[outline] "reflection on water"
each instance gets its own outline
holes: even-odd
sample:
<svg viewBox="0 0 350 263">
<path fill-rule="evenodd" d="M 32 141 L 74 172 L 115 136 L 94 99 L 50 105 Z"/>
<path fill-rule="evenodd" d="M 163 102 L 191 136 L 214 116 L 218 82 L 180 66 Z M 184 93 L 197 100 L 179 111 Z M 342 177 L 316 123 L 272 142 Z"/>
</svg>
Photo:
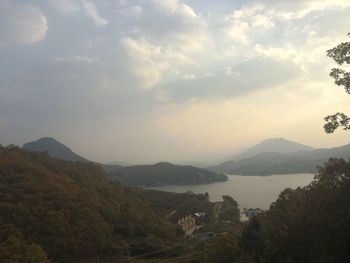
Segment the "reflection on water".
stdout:
<svg viewBox="0 0 350 263">
<path fill-rule="evenodd" d="M 293 189 L 298 187 L 302 187 L 308 185 L 312 181 L 314 174 L 291 174 L 289 175 L 254 176 L 228 175 L 229 181 L 203 185 L 170 185 L 166 186 L 150 187 L 150 189 L 181 193 L 189 191 L 196 193 L 203 193 L 208 192 L 211 201 L 222 201 L 221 195 L 231 195 L 238 203 L 240 208 L 255 208 L 268 209 L 270 204 L 275 201 L 282 190 L 289 187 Z"/>
</svg>

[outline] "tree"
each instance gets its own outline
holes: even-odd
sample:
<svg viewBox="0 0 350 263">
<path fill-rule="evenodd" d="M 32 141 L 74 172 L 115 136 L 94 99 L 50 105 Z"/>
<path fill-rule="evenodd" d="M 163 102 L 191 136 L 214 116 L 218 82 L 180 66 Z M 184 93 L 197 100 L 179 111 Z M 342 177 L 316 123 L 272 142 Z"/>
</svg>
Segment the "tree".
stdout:
<svg viewBox="0 0 350 263">
<path fill-rule="evenodd" d="M 339 112 L 328 116 L 324 118 L 326 122 L 324 129 L 326 133 L 333 133 L 337 128 L 341 127 L 345 130 L 350 130 L 350 117 L 343 113 Z M 332 58 L 338 65 L 342 66 L 346 65 L 350 65 L 350 42 L 344 42 L 331 49 L 327 51 L 327 56 Z M 350 73 L 340 68 L 333 68 L 330 73 L 330 76 L 335 80 L 335 84 L 339 86 L 344 86 L 346 93 L 350 94 Z M 350 37 L 350 33 L 348 33 L 349 38 Z"/>
</svg>

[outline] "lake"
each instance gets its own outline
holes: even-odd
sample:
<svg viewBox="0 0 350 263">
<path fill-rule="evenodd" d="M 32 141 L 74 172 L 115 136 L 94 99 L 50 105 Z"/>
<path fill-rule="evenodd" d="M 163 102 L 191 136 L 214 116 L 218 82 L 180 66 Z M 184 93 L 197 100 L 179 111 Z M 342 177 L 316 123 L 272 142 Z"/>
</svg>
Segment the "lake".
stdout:
<svg viewBox="0 0 350 263">
<path fill-rule="evenodd" d="M 222 195 L 228 195 L 232 197 L 237 201 L 240 208 L 259 208 L 267 210 L 272 202 L 274 202 L 278 197 L 281 191 L 286 188 L 290 188 L 294 189 L 300 186 L 301 187 L 308 185 L 312 180 L 314 176 L 313 174 L 290 174 L 286 175 L 254 176 L 228 175 L 228 181 L 202 185 L 169 185 L 165 186 L 149 187 L 149 189 L 180 193 L 191 191 L 195 193 L 203 193 L 208 192 L 211 201 L 215 202 L 218 201 L 222 201 Z"/>
</svg>

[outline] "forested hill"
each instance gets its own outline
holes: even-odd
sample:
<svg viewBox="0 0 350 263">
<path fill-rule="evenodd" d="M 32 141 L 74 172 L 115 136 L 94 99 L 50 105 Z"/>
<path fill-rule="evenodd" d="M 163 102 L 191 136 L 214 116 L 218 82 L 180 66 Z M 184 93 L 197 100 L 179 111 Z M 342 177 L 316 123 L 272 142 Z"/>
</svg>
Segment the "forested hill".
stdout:
<svg viewBox="0 0 350 263">
<path fill-rule="evenodd" d="M 53 138 L 49 137 L 44 137 L 38 140 L 26 143 L 22 147 L 23 149 L 35 152 L 46 152 L 51 156 L 62 160 L 77 161 L 87 161 L 87 159 L 79 155 L 74 152 L 68 147 Z"/>
<path fill-rule="evenodd" d="M 77 161 L 92 162 L 87 159 L 77 154 L 67 146 L 53 138 L 49 137 L 44 137 L 34 141 L 26 143 L 22 146 L 23 149 L 34 152 L 46 152 L 49 156 L 57 158 L 62 160 L 73 161 Z M 100 165 L 105 172 L 111 172 L 120 169 L 122 166 L 118 164 L 102 164 L 95 162 L 96 164 Z"/>
<path fill-rule="evenodd" d="M 150 203 L 129 193 L 126 189 L 106 179 L 101 168 L 91 163 L 79 162 L 68 162 L 52 158 L 43 153 L 36 153 L 28 152 L 16 147 L 5 148 L 0 146 L 0 258 L 6 262 L 47 262 L 47 259 L 54 262 L 122 262 L 129 255 L 157 250 L 177 241 L 175 226 L 157 216 Z"/>
<path fill-rule="evenodd" d="M 146 185 L 148 186 L 162 184 L 175 184 L 179 185 L 184 184 L 202 184 L 223 181 L 227 181 L 227 176 L 213 172 L 203 169 L 198 168 L 191 166 L 182 166 L 164 162 L 151 165 L 138 165 L 126 167 L 109 174 L 108 175 L 109 178 L 127 185 Z"/>
</svg>

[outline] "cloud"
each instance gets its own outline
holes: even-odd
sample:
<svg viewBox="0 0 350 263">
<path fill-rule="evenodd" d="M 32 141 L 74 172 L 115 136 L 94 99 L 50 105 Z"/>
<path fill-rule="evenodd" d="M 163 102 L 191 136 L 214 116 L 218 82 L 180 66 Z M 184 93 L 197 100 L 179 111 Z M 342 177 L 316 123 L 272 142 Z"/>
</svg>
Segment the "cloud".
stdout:
<svg viewBox="0 0 350 263">
<path fill-rule="evenodd" d="M 260 90 L 271 89 L 284 85 L 300 76 L 301 70 L 297 65 L 288 61 L 279 61 L 270 57 L 256 57 L 233 66 L 228 66 L 220 70 L 216 70 L 214 74 L 206 74 L 196 78 L 186 78 L 167 83 L 159 87 L 167 94 L 168 100 L 178 102 L 195 99 L 209 100 L 215 98 L 221 98 L 235 97 Z"/>
<path fill-rule="evenodd" d="M 28 5 L 24 6 L 17 5 L 13 5 L 6 1 L 0 1 L 0 45 L 7 45 L 15 43 L 22 44 L 30 44 L 38 42 L 44 39 L 46 35 L 48 28 L 47 20 L 43 13 L 36 7 Z"/>
<path fill-rule="evenodd" d="M 236 10 L 231 14 L 225 18 L 226 24 L 226 34 L 235 41 L 241 44 L 246 45 L 250 44 L 253 40 L 255 38 L 261 34 L 265 34 L 275 26 L 275 22 L 274 22 L 272 17 L 264 12 L 264 5 L 255 4 L 250 6 L 244 6 L 240 9 Z"/>
<path fill-rule="evenodd" d="M 90 64 L 96 62 L 95 60 L 89 57 L 76 55 L 72 55 L 74 56 L 66 57 L 55 57 L 54 56 L 53 61 L 60 63 L 83 63 Z"/>
<path fill-rule="evenodd" d="M 130 59 L 129 64 L 129 69 L 140 81 L 140 86 L 146 89 L 152 88 L 162 79 L 162 75 L 169 71 L 175 71 L 179 65 L 186 64 L 191 64 L 192 62 L 188 57 L 181 53 L 175 51 L 170 48 L 166 48 L 159 46 L 153 44 L 144 39 L 138 39 L 126 38 L 121 41 L 121 45 L 125 50 L 128 57 Z"/>
<path fill-rule="evenodd" d="M 74 13 L 80 10 L 80 5 L 79 1 L 69 0 L 49 0 L 50 4 L 58 11 L 65 14 Z"/>
<path fill-rule="evenodd" d="M 325 51 L 338 43 L 348 40 L 350 2 L 337 0 L 311 1 L 271 0 L 219 1 L 199 0 L 62 0 L 40 1 L 0 1 L 0 56 L 0 112 L 1 138 L 4 143 L 20 143 L 46 135 L 56 136 L 82 152 L 94 152 L 93 159 L 122 159 L 142 161 L 188 157 L 195 158 L 196 154 L 232 150 L 239 146 L 245 146 L 266 136 L 286 136 L 294 133 L 302 139 L 313 138 L 305 127 L 322 132 L 322 114 L 335 107 L 346 110 L 348 104 L 342 89 L 332 89 L 332 80 L 327 76 L 333 62 L 325 56 Z M 36 43 L 45 38 L 41 45 L 12 45 Z M 256 127 L 251 129 L 251 119 L 257 120 Z M 91 143 L 91 138 L 101 138 L 97 143 Z M 188 155 L 182 150 L 190 148 Z"/>
<path fill-rule="evenodd" d="M 104 18 L 100 16 L 97 12 L 95 4 L 93 2 L 85 0 L 83 0 L 82 3 L 84 10 L 86 15 L 93 20 L 96 26 L 103 27 L 107 25 L 108 23 L 108 21 Z"/>
<path fill-rule="evenodd" d="M 50 4 L 59 12 L 63 14 L 68 14 L 72 15 L 74 14 L 82 11 L 88 18 L 92 20 L 95 25 L 99 27 L 104 27 L 109 24 L 108 20 L 101 16 L 97 11 L 97 9 L 95 3 L 91 1 L 87 0 L 50 0 Z"/>
<path fill-rule="evenodd" d="M 284 0 L 280 1 L 276 0 L 271 0 L 263 1 L 259 0 L 257 1 L 252 1 L 254 4 L 257 3 L 264 5 L 269 12 L 275 16 L 288 20 L 300 19 L 304 17 L 308 14 L 314 12 L 320 11 L 322 12 L 330 9 L 348 7 L 350 2 L 347 0 L 319 0 L 297 1 L 292 1 Z"/>
<path fill-rule="evenodd" d="M 130 31 L 139 38 L 143 38 L 160 46 L 170 46 L 173 48 L 185 53 L 193 53 L 200 52 L 210 40 L 208 39 L 209 35 L 207 31 L 207 25 L 205 19 L 196 13 L 190 6 L 178 1 L 169 0 L 163 1 L 157 0 L 153 0 L 148 2 L 136 1 L 138 6 L 142 9 L 142 14 L 138 13 L 137 19 L 126 17 L 123 26 L 125 23 L 124 33 L 130 36 Z M 128 7 L 123 6 L 124 10 L 129 10 L 135 7 L 134 3 Z"/>
</svg>

